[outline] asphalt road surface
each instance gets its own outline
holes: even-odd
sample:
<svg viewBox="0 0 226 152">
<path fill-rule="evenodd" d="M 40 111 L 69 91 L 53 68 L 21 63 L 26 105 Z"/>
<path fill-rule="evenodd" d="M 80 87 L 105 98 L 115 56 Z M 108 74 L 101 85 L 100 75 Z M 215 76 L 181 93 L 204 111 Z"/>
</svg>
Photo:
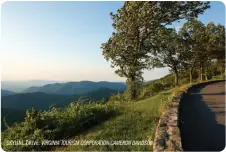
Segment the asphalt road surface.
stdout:
<svg viewBox="0 0 226 152">
<path fill-rule="evenodd" d="M 179 125 L 181 133 L 183 150 L 188 151 L 222 151 L 225 147 L 225 81 L 220 82 L 215 82 L 210 84 L 194 87 L 189 90 L 187 94 L 184 95 L 181 101 L 179 113 Z"/>
</svg>

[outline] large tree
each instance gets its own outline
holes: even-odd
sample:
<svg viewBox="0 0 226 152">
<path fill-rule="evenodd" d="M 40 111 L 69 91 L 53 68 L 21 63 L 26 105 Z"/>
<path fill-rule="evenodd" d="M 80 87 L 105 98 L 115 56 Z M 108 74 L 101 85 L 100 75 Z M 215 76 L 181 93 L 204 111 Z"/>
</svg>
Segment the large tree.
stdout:
<svg viewBox="0 0 226 152">
<path fill-rule="evenodd" d="M 205 36 L 205 31 L 204 24 L 199 21 L 196 19 L 192 20 L 190 20 L 184 24 L 180 31 L 179 32 L 180 35 L 183 40 L 184 48 L 183 46 L 184 56 L 184 63 L 185 69 L 187 69 L 189 70 L 190 78 L 190 82 L 192 82 L 192 73 L 198 62 L 201 70 L 200 71 L 201 73 L 202 69 L 202 61 L 204 61 L 202 57 L 203 57 L 203 39 Z M 200 76 L 200 79 L 202 79 L 202 72 Z"/>
<path fill-rule="evenodd" d="M 152 57 L 152 60 L 156 62 L 154 63 L 157 63 L 158 67 L 169 67 L 172 72 L 174 73 L 175 77 L 175 85 L 178 85 L 179 83 L 179 71 L 181 68 L 183 64 L 183 44 L 176 30 L 171 28 L 161 28 L 163 29 L 159 29 L 158 40 L 158 44 L 157 51 L 154 51 L 154 53 Z"/>
<path fill-rule="evenodd" d="M 107 42 L 102 44 L 103 54 L 106 59 L 111 61 L 112 67 L 117 68 L 116 72 L 119 76 L 127 78 L 128 86 L 128 90 L 130 95 L 130 99 L 132 100 L 136 99 L 136 82 L 140 79 L 142 79 L 142 71 L 148 68 L 152 63 L 150 59 L 151 51 L 149 50 L 154 50 L 157 46 L 154 39 L 158 34 L 158 29 L 170 24 L 175 21 L 181 19 L 186 18 L 197 17 L 197 15 L 203 13 L 209 6 L 209 2 L 164 2 L 152 1 L 138 2 L 132 1 L 134 2 L 125 2 L 122 8 L 115 13 L 110 14 L 112 18 L 113 22 L 113 27 L 115 31 L 112 35 Z"/>
<path fill-rule="evenodd" d="M 206 44 L 205 42 L 206 48 L 205 46 L 206 50 L 205 51 L 207 55 L 205 62 L 203 63 L 205 70 L 205 78 L 207 81 L 208 77 L 208 63 L 210 63 L 213 59 L 218 61 L 217 62 L 219 63 L 218 67 L 220 67 L 225 68 L 224 63 L 225 65 L 225 27 L 221 25 L 215 25 L 214 22 L 210 22 L 205 26 L 206 38 Z"/>
<path fill-rule="evenodd" d="M 196 65 L 197 66 L 199 70 L 199 77 L 201 82 L 203 79 L 203 71 L 205 74 L 205 78 L 207 81 L 208 77 L 208 68 L 211 63 L 212 59 L 218 59 L 222 57 L 222 55 L 224 59 L 225 36 L 225 34 L 224 27 L 220 25 L 216 26 L 215 26 L 213 22 L 211 22 L 206 25 L 205 25 L 196 19 L 189 21 L 185 23 L 180 31 L 180 35 L 184 41 L 184 64 L 188 70 L 189 68 L 190 78 L 190 82 L 192 82 L 192 72 Z"/>
</svg>

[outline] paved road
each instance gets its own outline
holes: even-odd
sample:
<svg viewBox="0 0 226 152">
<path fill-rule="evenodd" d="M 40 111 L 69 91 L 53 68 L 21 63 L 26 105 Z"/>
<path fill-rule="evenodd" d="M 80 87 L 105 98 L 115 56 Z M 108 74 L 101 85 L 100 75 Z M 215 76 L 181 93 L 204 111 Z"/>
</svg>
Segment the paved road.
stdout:
<svg viewBox="0 0 226 152">
<path fill-rule="evenodd" d="M 182 143 L 183 149 L 186 151 L 222 151 L 225 146 L 225 81 L 221 82 L 217 82 L 192 88 L 186 95 L 184 95 L 181 101 L 180 108 L 179 120 L 180 120 L 179 126 L 181 131 Z"/>
</svg>

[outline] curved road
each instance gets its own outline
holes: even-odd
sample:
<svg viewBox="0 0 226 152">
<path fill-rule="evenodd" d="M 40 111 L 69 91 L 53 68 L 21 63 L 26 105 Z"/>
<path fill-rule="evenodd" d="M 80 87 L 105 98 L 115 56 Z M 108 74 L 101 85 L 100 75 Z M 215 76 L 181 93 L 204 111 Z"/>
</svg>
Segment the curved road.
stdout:
<svg viewBox="0 0 226 152">
<path fill-rule="evenodd" d="M 187 94 L 184 95 L 181 101 L 180 105 L 179 116 L 179 121 L 180 119 L 179 125 L 181 133 L 182 143 L 183 149 L 186 151 L 222 151 L 225 146 L 225 81 L 220 82 L 216 82 L 209 84 L 197 86 L 190 89 Z"/>
</svg>

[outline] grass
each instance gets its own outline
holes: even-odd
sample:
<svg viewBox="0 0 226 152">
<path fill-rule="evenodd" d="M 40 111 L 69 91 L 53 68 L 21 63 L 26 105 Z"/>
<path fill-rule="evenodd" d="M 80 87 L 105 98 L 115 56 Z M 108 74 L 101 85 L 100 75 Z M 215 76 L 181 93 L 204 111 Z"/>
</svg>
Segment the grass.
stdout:
<svg viewBox="0 0 226 152">
<path fill-rule="evenodd" d="M 89 141 L 91 140 L 96 141 L 105 140 L 110 142 L 115 141 L 124 141 L 126 140 L 131 142 L 136 141 L 153 141 L 155 129 L 162 112 L 164 111 L 164 107 L 170 102 L 173 95 L 180 87 L 178 87 L 170 90 L 161 92 L 154 96 L 146 99 L 135 102 L 127 102 L 119 100 L 112 100 L 106 103 L 92 103 L 88 104 L 76 103 L 78 104 L 72 103 L 67 107 L 63 108 L 56 108 L 52 107 L 49 111 L 38 111 L 34 109 L 27 111 L 25 120 L 20 123 L 15 123 L 2 133 L 2 146 L 5 150 L 12 151 L 19 150 L 23 151 L 32 150 L 38 150 L 77 151 L 118 151 L 152 151 L 152 144 L 140 145 L 73 145 L 64 146 L 62 144 L 54 146 L 46 145 L 42 145 L 43 141 L 47 140 L 50 141 L 58 141 L 63 140 L 70 141 L 74 140 L 79 141 Z M 40 145 L 8 145 L 7 142 L 12 140 L 26 140 L 37 141 Z"/>
<path fill-rule="evenodd" d="M 7 128 L 2 134 L 2 148 L 6 151 L 13 151 L 17 150 L 22 151 L 31 151 L 50 150 L 52 147 L 49 145 L 43 145 L 42 142 L 46 140 L 58 140 L 69 139 L 84 132 L 117 115 L 117 111 L 114 106 L 110 105 L 95 103 L 86 104 L 80 103 L 71 103 L 70 105 L 64 108 L 57 108 L 53 107 L 47 111 L 38 111 L 34 109 L 28 110 L 26 112 L 26 116 L 23 122 L 19 123 L 15 123 Z M 7 144 L 11 141 L 26 141 L 26 140 L 38 142 L 38 145 L 28 144 L 17 144 L 19 145 Z"/>
<path fill-rule="evenodd" d="M 71 140 L 80 140 L 78 141 L 87 140 L 106 140 L 110 141 L 127 140 L 149 140 L 149 141 L 154 139 L 154 132 L 158 121 L 161 115 L 163 105 L 167 105 L 171 98 L 174 92 L 179 90 L 179 89 L 188 85 L 184 85 L 179 87 L 166 91 L 160 93 L 150 98 L 136 102 L 132 103 L 115 103 L 115 108 L 119 111 L 119 115 L 101 124 L 94 128 L 90 129 L 90 130 L 72 138 Z M 117 151 L 127 151 L 131 150 L 136 151 L 148 151 L 152 150 L 152 145 L 116 145 L 118 146 L 110 145 L 67 145 L 69 146 L 58 147 L 53 150 L 60 151 L 95 151 L 110 151 L 108 150 Z"/>
</svg>

